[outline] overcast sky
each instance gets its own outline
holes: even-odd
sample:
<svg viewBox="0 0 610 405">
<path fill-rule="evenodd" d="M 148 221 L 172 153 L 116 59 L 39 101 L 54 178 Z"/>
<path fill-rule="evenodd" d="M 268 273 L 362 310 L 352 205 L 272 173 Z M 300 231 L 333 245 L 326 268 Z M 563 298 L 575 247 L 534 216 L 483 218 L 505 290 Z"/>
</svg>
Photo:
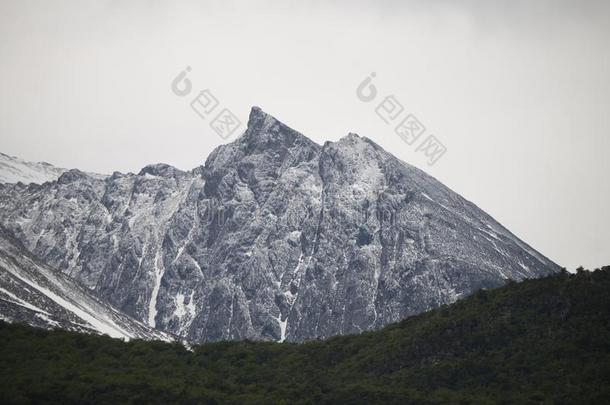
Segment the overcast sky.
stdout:
<svg viewBox="0 0 610 405">
<path fill-rule="evenodd" d="M 482 208 L 525 241 L 556 262 L 571 269 L 581 264 L 590 268 L 610 264 L 610 46 L 610 7 L 607 2 L 515 1 L 490 2 L 468 1 L 222 1 L 186 2 L 138 1 L 0 1 L 0 151 L 30 160 L 103 173 L 137 171 L 148 163 L 165 162 L 186 170 L 200 165 L 215 147 L 236 138 L 222 139 L 188 105 L 200 90 L 207 89 L 245 124 L 251 105 L 256 105 L 316 141 L 337 140 L 351 131 L 370 138 L 410 164 L 418 166 Z M 390 94 L 404 106 L 404 114 L 413 113 L 448 150 L 434 166 L 427 166 L 426 155 L 403 142 L 375 113 L 376 104 Z M 189 65 L 193 92 L 181 98 L 171 91 L 171 81 Z M 378 97 L 367 104 L 356 97 L 356 88 L 372 71 Z"/>
</svg>

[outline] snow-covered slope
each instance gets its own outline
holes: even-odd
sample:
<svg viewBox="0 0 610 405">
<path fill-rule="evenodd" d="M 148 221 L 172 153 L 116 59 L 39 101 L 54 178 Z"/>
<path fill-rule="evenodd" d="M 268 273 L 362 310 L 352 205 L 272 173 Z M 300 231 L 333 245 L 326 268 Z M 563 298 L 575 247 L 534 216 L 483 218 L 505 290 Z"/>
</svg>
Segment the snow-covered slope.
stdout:
<svg viewBox="0 0 610 405">
<path fill-rule="evenodd" d="M 16 183 L 20 182 L 24 184 L 28 184 L 33 183 L 38 184 L 42 184 L 49 181 L 56 181 L 67 169 L 57 167 L 45 162 L 31 162 L 12 156 L 0 152 L 0 183 Z M 95 173 L 88 173 L 91 177 L 102 179 L 108 176 Z"/>
<path fill-rule="evenodd" d="M 124 339 L 138 338 L 147 339 L 172 340 L 170 335 L 154 330 L 114 309 L 95 296 L 92 292 L 74 282 L 62 273 L 54 271 L 31 256 L 20 243 L 13 238 L 6 230 L 0 227 L 0 318 L 9 321 L 25 322 L 31 325 L 46 328 L 58 328 L 108 335 L 112 337 Z"/>
<path fill-rule="evenodd" d="M 240 138 L 213 151 L 202 166 L 187 172 L 162 164 L 148 165 L 137 174 L 117 174 L 101 179 L 74 169 L 64 173 L 55 181 L 40 185 L 0 184 L 0 221 L 37 257 L 98 294 L 116 308 L 149 325 L 198 342 L 230 339 L 299 340 L 371 330 L 455 300 L 477 290 L 501 285 L 509 278 L 515 280 L 543 275 L 559 270 L 558 266 L 527 245 L 483 211 L 419 169 L 401 161 L 368 139 L 351 133 L 338 141 L 319 145 L 257 108 L 252 108 L 246 132 Z"/>
<path fill-rule="evenodd" d="M 19 158 L 0 153 L 0 183 L 14 183 L 21 182 L 25 184 L 33 183 L 40 184 L 49 181 L 57 180 L 61 174 L 68 170 L 67 169 L 59 168 L 45 162 L 29 162 Z"/>
</svg>

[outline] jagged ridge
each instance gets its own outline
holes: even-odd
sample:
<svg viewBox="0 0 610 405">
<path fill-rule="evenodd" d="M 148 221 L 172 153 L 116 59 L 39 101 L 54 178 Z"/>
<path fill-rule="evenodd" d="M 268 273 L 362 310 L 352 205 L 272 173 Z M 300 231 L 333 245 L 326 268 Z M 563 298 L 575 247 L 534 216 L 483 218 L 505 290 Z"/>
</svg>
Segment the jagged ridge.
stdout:
<svg viewBox="0 0 610 405">
<path fill-rule="evenodd" d="M 370 140 L 352 133 L 336 142 L 317 144 L 257 108 L 252 108 L 246 132 L 232 143 L 217 147 L 202 166 L 187 173 L 166 165 L 149 165 L 136 175 L 116 173 L 104 179 L 68 171 L 56 182 L 34 185 L 0 185 L 0 223 L 11 229 L 31 252 L 108 300 L 119 309 L 153 326 L 198 342 L 230 339 L 303 340 L 374 329 L 465 296 L 476 290 L 500 286 L 508 279 L 519 280 L 555 272 L 559 267 L 525 244 L 477 207 L 421 171 L 395 158 Z"/>
</svg>

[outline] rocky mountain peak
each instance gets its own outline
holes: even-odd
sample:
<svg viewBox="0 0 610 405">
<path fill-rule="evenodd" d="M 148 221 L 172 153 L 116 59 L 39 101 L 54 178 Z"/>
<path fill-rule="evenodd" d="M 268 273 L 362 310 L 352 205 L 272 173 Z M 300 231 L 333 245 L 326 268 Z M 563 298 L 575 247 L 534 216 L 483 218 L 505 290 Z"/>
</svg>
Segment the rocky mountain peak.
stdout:
<svg viewBox="0 0 610 405">
<path fill-rule="evenodd" d="M 146 176 L 146 175 L 159 177 L 170 178 L 176 177 L 180 175 L 184 174 L 184 172 L 170 165 L 162 163 L 148 165 L 141 169 L 138 175 L 141 176 Z"/>
<path fill-rule="evenodd" d="M 246 149 L 247 153 L 272 149 L 279 150 L 277 149 L 289 148 L 297 144 L 315 145 L 315 143 L 305 136 L 289 127 L 271 115 L 264 112 L 260 107 L 254 106 L 251 110 L 246 130 L 243 136 L 239 139 Z"/>
<path fill-rule="evenodd" d="M 420 170 L 403 163 L 369 139 L 352 133 L 338 140 L 319 145 L 255 106 L 251 111 L 247 130 L 240 138 L 213 151 L 202 168 L 177 176 L 178 170 L 163 164 L 149 165 L 140 172 L 141 177 L 113 175 L 109 180 L 84 187 L 82 181 L 68 181 L 85 175 L 77 171 L 66 172 L 59 183 L 45 183 L 34 188 L 0 187 L 0 221 L 37 257 L 96 293 L 120 310 L 149 325 L 196 342 L 241 339 L 300 341 L 375 329 L 417 313 L 452 302 L 479 289 L 503 285 L 506 279 L 520 280 L 556 272 L 559 267 L 535 251 L 484 212 Z"/>
<path fill-rule="evenodd" d="M 344 138 L 348 140 L 355 141 L 362 140 L 362 139 L 357 133 L 349 132 Z"/>
<path fill-rule="evenodd" d="M 247 125 L 248 128 L 252 128 L 259 127 L 263 124 L 265 120 L 270 119 L 275 120 L 275 118 L 265 112 L 258 106 L 253 106 L 251 109 Z"/>
<path fill-rule="evenodd" d="M 85 180 L 89 178 L 89 176 L 85 173 L 77 169 L 71 169 L 61 174 L 58 179 L 57 182 L 61 184 L 66 184 L 85 179 Z"/>
</svg>

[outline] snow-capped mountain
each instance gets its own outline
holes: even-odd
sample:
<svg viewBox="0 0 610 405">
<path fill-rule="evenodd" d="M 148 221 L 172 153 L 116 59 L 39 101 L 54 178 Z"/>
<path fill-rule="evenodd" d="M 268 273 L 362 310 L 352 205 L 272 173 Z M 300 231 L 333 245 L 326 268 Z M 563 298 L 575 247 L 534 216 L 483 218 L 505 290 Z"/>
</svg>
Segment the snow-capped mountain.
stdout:
<svg viewBox="0 0 610 405">
<path fill-rule="evenodd" d="M 0 183 L 14 183 L 21 182 L 25 184 L 34 183 L 41 184 L 45 182 L 57 180 L 61 174 L 68 170 L 57 167 L 45 162 L 29 162 L 19 158 L 0 153 Z"/>
<path fill-rule="evenodd" d="M 403 318 L 451 302 L 478 289 L 499 286 L 507 280 L 543 276 L 560 268 L 523 242 L 479 208 L 418 169 L 399 160 L 368 139 L 352 133 L 336 142 L 317 144 L 255 107 L 251 112 L 246 132 L 238 139 L 213 151 L 203 166 L 185 172 L 164 164 L 149 165 L 136 174 L 115 173 L 105 179 L 74 170 L 64 172 L 56 181 L 39 185 L 0 185 L 0 221 L 37 257 L 101 296 L 118 309 L 151 326 L 197 342 L 229 339 L 302 340 L 374 329 Z"/>
<path fill-rule="evenodd" d="M 33 183 L 38 184 L 42 184 L 49 181 L 55 181 L 65 172 L 69 169 L 60 168 L 45 162 L 31 162 L 12 156 L 0 152 L 0 183 L 16 183 L 20 182 L 24 184 L 28 184 Z M 90 176 L 102 179 L 107 176 L 95 173 L 88 173 Z"/>
<path fill-rule="evenodd" d="M 98 298 L 89 290 L 79 285 L 62 273 L 54 271 L 31 256 L 19 242 L 15 240 L 4 228 L 0 227 L 0 318 L 7 321 L 18 321 L 45 328 L 57 328 L 92 333 L 103 334 L 122 339 L 139 338 L 172 341 L 169 335 L 155 330 L 119 312 Z"/>
</svg>

